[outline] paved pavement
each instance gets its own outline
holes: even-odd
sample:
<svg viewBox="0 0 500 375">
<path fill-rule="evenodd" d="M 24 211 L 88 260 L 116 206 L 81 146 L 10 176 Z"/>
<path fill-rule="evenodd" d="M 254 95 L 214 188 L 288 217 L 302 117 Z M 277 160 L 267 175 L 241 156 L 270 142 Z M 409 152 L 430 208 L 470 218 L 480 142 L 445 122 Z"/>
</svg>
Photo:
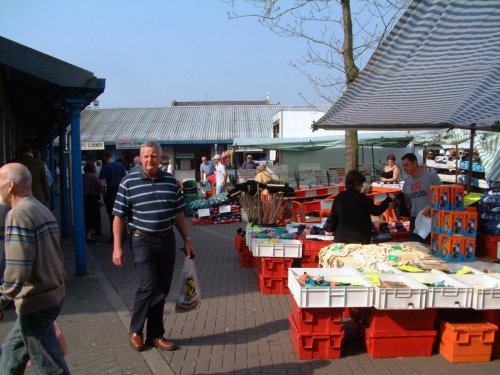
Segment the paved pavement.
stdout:
<svg viewBox="0 0 500 375">
<path fill-rule="evenodd" d="M 474 364 L 451 364 L 438 354 L 428 357 L 381 359 L 373 359 L 367 355 L 355 333 L 349 330 L 344 342 L 342 358 L 335 360 L 297 360 L 289 335 L 288 315 L 291 309 L 288 295 L 261 295 L 257 287 L 253 268 L 240 268 L 233 243 L 234 233 L 240 224 L 191 226 L 191 235 L 197 250 L 196 263 L 203 294 L 201 309 L 180 315 L 174 312 L 174 297 L 180 286 L 178 278 L 184 255 L 179 251 L 171 294 L 167 299 L 165 311 L 165 323 L 166 335 L 182 347 L 176 352 L 163 352 L 150 348 L 141 353 L 134 351 L 128 344 L 128 327 L 136 280 L 133 266 L 128 252 L 126 268 L 119 270 L 111 264 L 111 245 L 107 243 L 107 236 L 101 236 L 99 242 L 88 246 L 89 275 L 85 277 L 74 277 L 74 259 L 71 238 L 63 241 L 68 277 L 65 305 L 58 322 L 68 342 L 69 352 L 66 358 L 73 374 L 333 374 L 471 374 L 500 374 L 500 360 Z M 10 309 L 0 324 L 0 341 L 4 338 L 16 316 Z M 33 369 L 28 369 L 26 373 L 33 374 Z"/>
</svg>

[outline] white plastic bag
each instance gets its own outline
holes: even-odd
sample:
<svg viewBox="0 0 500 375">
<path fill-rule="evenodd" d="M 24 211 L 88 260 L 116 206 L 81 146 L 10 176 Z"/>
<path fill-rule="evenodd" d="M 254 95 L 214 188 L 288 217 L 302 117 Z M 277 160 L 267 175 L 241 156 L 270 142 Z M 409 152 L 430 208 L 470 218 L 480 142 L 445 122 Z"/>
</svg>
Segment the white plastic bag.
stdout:
<svg viewBox="0 0 500 375">
<path fill-rule="evenodd" d="M 175 310 L 179 313 L 187 312 L 199 308 L 201 304 L 201 294 L 195 266 L 193 259 L 186 257 L 181 272 L 181 287 L 176 300 Z"/>
<path fill-rule="evenodd" d="M 415 226 L 414 233 L 418 235 L 424 239 L 431 233 L 431 217 L 429 216 L 425 216 L 422 211 L 420 211 L 417 216 L 415 222 Z"/>
</svg>

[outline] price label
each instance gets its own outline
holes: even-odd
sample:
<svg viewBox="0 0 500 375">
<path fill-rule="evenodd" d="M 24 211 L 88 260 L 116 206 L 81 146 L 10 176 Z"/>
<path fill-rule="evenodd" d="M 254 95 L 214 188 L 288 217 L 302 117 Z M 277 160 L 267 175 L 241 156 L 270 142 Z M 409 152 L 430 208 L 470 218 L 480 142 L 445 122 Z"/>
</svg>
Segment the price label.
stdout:
<svg viewBox="0 0 500 375">
<path fill-rule="evenodd" d="M 231 208 L 230 205 L 224 205 L 219 207 L 219 213 L 229 213 L 231 212 Z"/>
<path fill-rule="evenodd" d="M 210 216 L 210 209 L 206 208 L 204 209 L 199 209 L 198 212 L 198 216 L 201 217 L 206 217 Z"/>
</svg>

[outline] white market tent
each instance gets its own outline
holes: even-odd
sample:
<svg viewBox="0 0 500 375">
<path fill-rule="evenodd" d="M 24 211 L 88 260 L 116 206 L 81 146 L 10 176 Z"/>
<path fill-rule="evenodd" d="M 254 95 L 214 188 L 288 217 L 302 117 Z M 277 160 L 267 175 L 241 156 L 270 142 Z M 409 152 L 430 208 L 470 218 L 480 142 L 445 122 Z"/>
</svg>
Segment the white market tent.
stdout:
<svg viewBox="0 0 500 375">
<path fill-rule="evenodd" d="M 411 130 L 436 129 L 467 129 L 489 131 L 478 136 L 482 139 L 483 148 L 490 155 L 487 159 L 495 161 L 494 153 L 498 148 L 488 148 L 499 144 L 500 118 L 500 1 L 494 0 L 414 0 L 392 31 L 375 52 L 366 66 L 354 83 L 323 117 L 313 124 L 313 129 Z M 490 165 L 486 174 L 500 175 L 500 166 Z"/>
</svg>

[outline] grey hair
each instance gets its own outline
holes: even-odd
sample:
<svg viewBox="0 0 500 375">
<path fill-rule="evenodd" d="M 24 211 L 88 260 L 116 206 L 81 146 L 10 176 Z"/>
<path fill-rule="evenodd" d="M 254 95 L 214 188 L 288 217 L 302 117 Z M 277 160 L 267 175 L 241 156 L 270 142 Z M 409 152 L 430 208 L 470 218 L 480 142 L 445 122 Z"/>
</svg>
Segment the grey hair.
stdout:
<svg viewBox="0 0 500 375">
<path fill-rule="evenodd" d="M 261 164 L 257 165 L 256 169 L 259 171 L 263 171 L 265 170 L 265 166 L 264 164 Z"/>
<path fill-rule="evenodd" d="M 154 140 L 151 139 L 146 141 L 141 145 L 141 150 L 144 148 L 148 147 L 149 148 L 155 148 L 158 150 L 160 155 L 162 154 L 162 149 L 160 145 Z"/>
<path fill-rule="evenodd" d="M 17 163 L 13 163 L 10 167 L 5 169 L 3 181 L 13 180 L 14 184 L 18 186 L 22 189 L 30 189 L 31 191 L 32 178 L 31 174 L 27 167 L 21 164 Z"/>
</svg>

